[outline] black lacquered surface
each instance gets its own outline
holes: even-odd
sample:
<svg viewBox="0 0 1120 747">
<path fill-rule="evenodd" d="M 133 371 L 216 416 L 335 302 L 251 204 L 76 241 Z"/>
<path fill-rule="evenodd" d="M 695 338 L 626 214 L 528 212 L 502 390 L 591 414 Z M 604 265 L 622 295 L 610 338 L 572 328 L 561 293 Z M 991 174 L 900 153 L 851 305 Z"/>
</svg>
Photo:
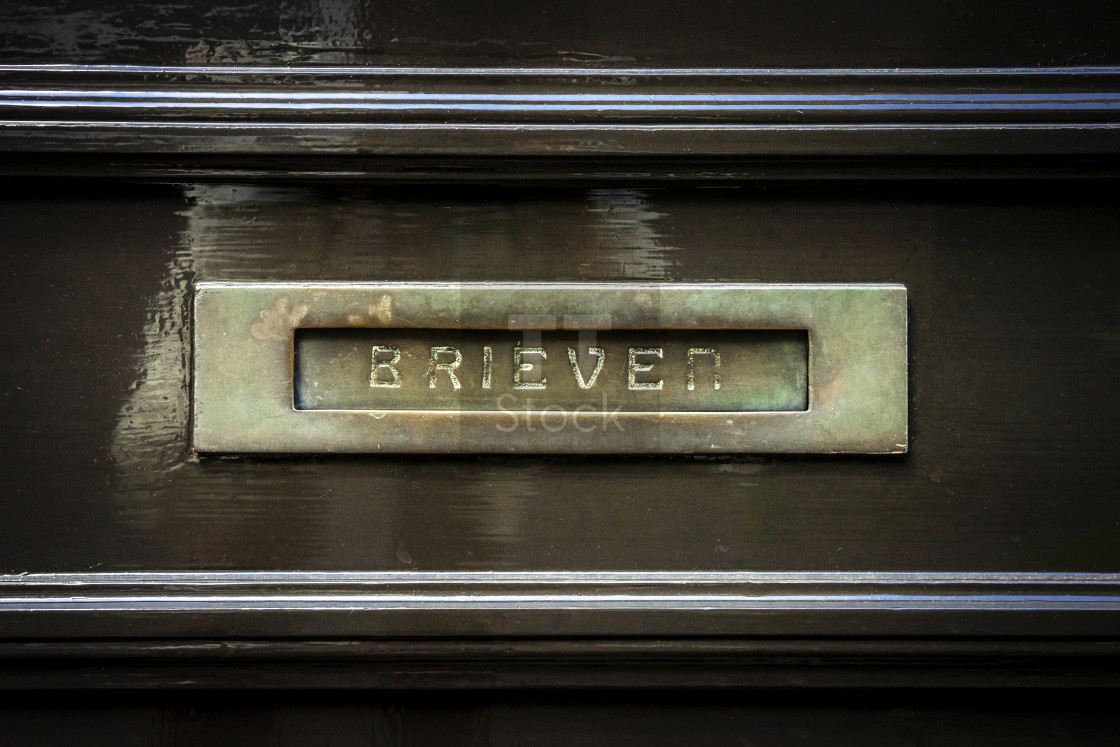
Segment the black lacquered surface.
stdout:
<svg viewBox="0 0 1120 747">
<path fill-rule="evenodd" d="M 785 185 L 663 189 L 329 188 L 249 184 L 168 186 L 9 184 L 3 211 L 6 241 L 2 459 L 6 480 L 0 566 L 10 573 L 153 570 L 868 571 L 1023 572 L 1116 572 L 1117 511 L 1112 488 L 1116 440 L 1117 214 L 1104 185 L 1051 182 L 918 183 L 808 187 Z M 906 283 L 911 298 L 911 454 L 887 458 L 576 459 L 559 457 L 198 459 L 187 450 L 189 299 L 192 282 L 203 280 L 709 280 Z"/>
<path fill-rule="evenodd" d="M 327 4 L 273 3 L 239 0 L 221 5 L 173 2 L 154 7 L 134 0 L 91 3 L 86 0 L 68 0 L 45 7 L 23 4 L 10 9 L 0 27 L 6 60 L 15 63 L 202 65 L 359 64 L 433 66 L 552 66 L 593 65 L 607 67 L 944 67 L 1108 65 L 1120 62 L 1115 7 L 1086 0 L 1056 5 L 1038 0 L 1023 2 L 905 4 L 848 0 L 826 3 L 804 0 L 781 3 L 703 3 L 697 6 L 629 1 L 612 3 L 578 2 L 530 4 L 505 0 L 480 6 L 444 0 L 422 4 L 340 2 Z"/>
<path fill-rule="evenodd" d="M 150 3 L 70 1 L 14 5 L 0 14 L 0 172 L 6 176 L 0 207 L 0 574 L 0 674 L 2 738 L 48 743 L 505 743 L 940 742 L 1102 744 L 1114 731 L 1111 692 L 1086 689 L 1116 684 L 1118 326 L 1116 235 L 1117 6 L 1099 2 L 563 3 Z M 380 458 L 198 459 L 189 453 L 190 290 L 198 280 L 902 281 L 911 298 L 911 453 L 893 458 Z M 1037 687 L 1001 701 L 997 686 Z"/>
</svg>

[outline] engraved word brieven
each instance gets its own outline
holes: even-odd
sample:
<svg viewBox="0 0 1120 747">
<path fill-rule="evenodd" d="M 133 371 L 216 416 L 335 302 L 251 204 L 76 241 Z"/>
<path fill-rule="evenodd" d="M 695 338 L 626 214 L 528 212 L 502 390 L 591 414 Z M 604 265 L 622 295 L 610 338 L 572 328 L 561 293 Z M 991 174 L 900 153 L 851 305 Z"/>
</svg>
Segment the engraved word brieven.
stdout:
<svg viewBox="0 0 1120 747">
<path fill-rule="evenodd" d="M 544 369 L 549 360 L 548 353 L 543 347 L 514 345 L 509 369 L 512 387 L 519 390 L 545 390 L 549 384 Z M 665 382 L 655 369 L 664 358 L 663 347 L 628 347 L 626 358 L 626 374 L 627 388 L 632 391 L 661 391 Z M 462 388 L 460 376 L 464 360 L 462 352 L 454 346 L 429 346 L 425 378 L 428 388 L 450 385 L 455 391 Z M 399 347 L 391 345 L 373 345 L 371 353 L 370 387 L 401 388 L 404 382 L 399 367 L 403 352 Z M 581 391 L 594 388 L 607 363 L 608 353 L 603 347 L 587 347 L 584 356 L 594 361 L 582 366 L 578 349 L 568 346 L 567 359 L 575 383 Z M 722 358 L 716 347 L 689 347 L 686 354 L 687 375 L 684 384 L 688 391 L 696 390 L 698 359 L 704 358 L 710 363 L 712 389 L 719 391 L 722 383 Z M 494 381 L 494 351 L 492 346 L 484 345 L 481 352 L 481 389 L 491 389 Z"/>
</svg>

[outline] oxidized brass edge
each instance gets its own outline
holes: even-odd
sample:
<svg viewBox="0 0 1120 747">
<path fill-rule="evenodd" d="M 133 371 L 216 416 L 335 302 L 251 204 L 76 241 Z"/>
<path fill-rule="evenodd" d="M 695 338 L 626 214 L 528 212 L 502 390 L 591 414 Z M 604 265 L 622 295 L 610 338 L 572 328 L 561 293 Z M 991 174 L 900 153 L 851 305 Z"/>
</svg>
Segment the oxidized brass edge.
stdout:
<svg viewBox="0 0 1120 747">
<path fill-rule="evenodd" d="M 205 282 L 197 285 L 194 302 L 193 447 L 203 453 L 362 453 L 395 452 L 438 453 L 904 453 L 907 448 L 907 311 L 905 286 L 894 284 L 726 284 L 292 283 Z M 293 401 L 293 333 L 297 327 L 416 327 L 508 330 L 510 315 L 607 318 L 612 329 L 806 329 L 809 337 L 809 408 L 803 412 L 668 412 L 612 414 L 622 425 L 622 436 L 599 428 L 589 433 L 572 430 L 504 433 L 496 427 L 504 412 L 296 410 Z"/>
</svg>

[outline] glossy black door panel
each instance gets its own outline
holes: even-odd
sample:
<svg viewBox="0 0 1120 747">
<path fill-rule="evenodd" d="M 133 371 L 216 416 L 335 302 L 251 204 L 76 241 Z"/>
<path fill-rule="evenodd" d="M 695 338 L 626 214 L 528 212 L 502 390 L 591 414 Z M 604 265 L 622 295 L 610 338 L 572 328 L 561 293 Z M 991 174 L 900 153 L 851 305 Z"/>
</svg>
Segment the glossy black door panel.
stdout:
<svg viewBox="0 0 1120 747">
<path fill-rule="evenodd" d="M 1120 420 L 1115 371 L 1120 353 L 1119 261 L 1120 49 L 1117 8 L 1098 3 L 733 3 L 707 7 L 683 4 L 361 3 L 92 4 L 75 0 L 45 7 L 17 4 L 0 17 L 0 313 L 0 688 L 309 688 L 948 687 L 1115 685 L 1120 607 L 1120 513 L 1114 489 Z M 909 302 L 909 453 L 890 456 L 697 456 L 199 455 L 191 451 L 193 292 L 204 281 L 772 283 L 903 283 Z M 716 710 L 744 719 L 726 697 Z"/>
<path fill-rule="evenodd" d="M 113 184 L 60 191 L 55 184 L 11 184 L 3 207 L 7 249 L 4 467 L 13 499 L 5 504 L 0 566 L 13 573 L 130 570 L 632 570 L 1114 572 L 1117 523 L 1111 465 L 1118 421 L 1113 386 L 1117 212 L 1099 184 L 985 182 L 804 187 L 781 185 L 663 189 L 576 188 L 559 190 L 334 188 L 242 184 L 139 188 Z M 279 280 L 903 282 L 911 298 L 912 448 L 908 456 L 877 458 L 494 458 L 310 457 L 291 459 L 199 459 L 188 451 L 188 302 L 194 281 Z"/>
</svg>

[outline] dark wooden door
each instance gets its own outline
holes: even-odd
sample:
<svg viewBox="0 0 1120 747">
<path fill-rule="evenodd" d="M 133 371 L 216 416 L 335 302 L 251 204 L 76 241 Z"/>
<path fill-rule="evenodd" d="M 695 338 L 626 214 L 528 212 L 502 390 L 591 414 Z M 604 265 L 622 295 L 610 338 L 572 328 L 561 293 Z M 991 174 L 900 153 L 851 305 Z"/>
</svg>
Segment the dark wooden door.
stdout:
<svg viewBox="0 0 1120 747">
<path fill-rule="evenodd" d="M 12 735 L 52 742 L 93 735 L 118 743 L 312 742 L 363 743 L 930 741 L 1100 741 L 1111 729 L 1107 691 L 1117 685 L 1120 513 L 1117 497 L 1120 215 L 1116 202 L 1120 60 L 1117 11 L 1094 3 L 977 3 L 591 4 L 170 4 L 70 1 L 44 8 L 20 2 L 0 13 L 0 220 L 4 249 L 0 367 L 0 685 L 15 693 L 0 709 Z M 905 455 L 379 455 L 199 456 L 191 448 L 193 289 L 204 281 L 520 283 L 904 283 L 909 297 L 909 439 Z M 1015 688 L 1013 701 L 995 702 L 995 688 Z"/>
</svg>

